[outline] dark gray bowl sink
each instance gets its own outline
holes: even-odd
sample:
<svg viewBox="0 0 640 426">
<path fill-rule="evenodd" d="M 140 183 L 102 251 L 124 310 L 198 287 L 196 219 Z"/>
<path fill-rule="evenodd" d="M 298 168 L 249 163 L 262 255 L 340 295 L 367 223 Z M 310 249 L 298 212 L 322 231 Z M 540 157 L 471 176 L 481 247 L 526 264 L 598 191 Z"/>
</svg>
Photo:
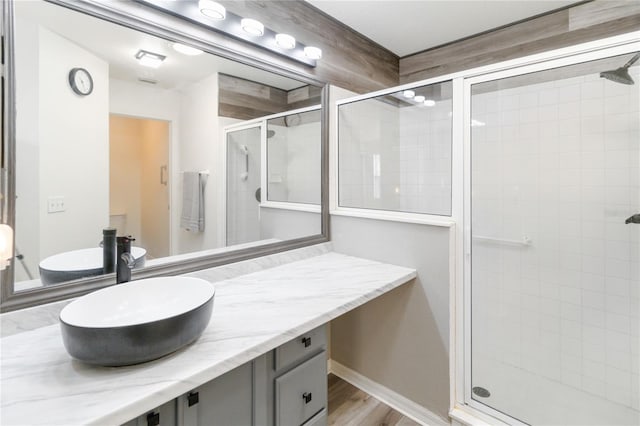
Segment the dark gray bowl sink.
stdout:
<svg viewBox="0 0 640 426">
<path fill-rule="evenodd" d="M 73 301 L 61 311 L 60 320 L 64 346 L 72 357 L 86 363 L 104 366 L 120 366 L 136 364 L 156 359 L 175 351 L 196 340 L 206 328 L 211 317 L 215 292 L 214 286 L 206 280 L 186 277 L 159 277 L 125 283 L 96 291 Z"/>
</svg>

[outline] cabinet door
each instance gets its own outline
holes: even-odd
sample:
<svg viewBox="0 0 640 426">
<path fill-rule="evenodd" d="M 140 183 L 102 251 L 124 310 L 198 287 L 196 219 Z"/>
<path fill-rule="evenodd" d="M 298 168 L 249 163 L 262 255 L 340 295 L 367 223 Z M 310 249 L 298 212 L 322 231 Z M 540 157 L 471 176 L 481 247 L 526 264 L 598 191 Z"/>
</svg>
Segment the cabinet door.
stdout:
<svg viewBox="0 0 640 426">
<path fill-rule="evenodd" d="M 181 397 L 179 399 L 181 426 L 249 426 L 253 424 L 253 400 L 252 396 L 253 382 L 251 361 L 233 370 Z"/>
</svg>

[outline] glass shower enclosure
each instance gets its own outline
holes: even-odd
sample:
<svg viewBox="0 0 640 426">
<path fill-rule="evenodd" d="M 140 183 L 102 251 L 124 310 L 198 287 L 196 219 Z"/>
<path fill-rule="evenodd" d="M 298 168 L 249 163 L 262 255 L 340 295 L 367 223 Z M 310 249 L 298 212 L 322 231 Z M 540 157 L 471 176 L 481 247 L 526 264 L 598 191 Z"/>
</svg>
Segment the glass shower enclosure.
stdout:
<svg viewBox="0 0 640 426">
<path fill-rule="evenodd" d="M 634 223 L 633 216 L 640 213 L 640 66 L 637 51 L 539 70 L 517 69 L 473 79 L 467 85 L 470 95 L 468 160 L 471 168 L 468 183 L 470 253 L 466 271 L 470 303 L 466 369 L 469 379 L 465 389 L 467 403 L 506 422 L 542 425 L 640 425 L 640 326 L 640 224 Z"/>
</svg>

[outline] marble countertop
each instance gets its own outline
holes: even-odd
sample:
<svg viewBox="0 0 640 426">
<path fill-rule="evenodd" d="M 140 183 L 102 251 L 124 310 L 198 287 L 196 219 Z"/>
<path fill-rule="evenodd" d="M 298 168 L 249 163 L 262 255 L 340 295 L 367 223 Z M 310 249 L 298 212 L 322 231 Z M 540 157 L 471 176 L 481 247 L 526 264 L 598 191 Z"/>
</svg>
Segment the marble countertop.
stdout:
<svg viewBox="0 0 640 426">
<path fill-rule="evenodd" d="M 233 369 L 316 327 L 321 325 L 409 281 L 416 276 L 415 270 L 333 253 L 321 255 L 217 282 L 213 314 L 209 326 L 195 343 L 161 359 L 135 366 L 110 368 L 89 366 L 70 358 L 63 346 L 58 324 L 20 333 L 1 339 L 0 390 L 0 425 L 32 425 L 121 424 Z"/>
</svg>

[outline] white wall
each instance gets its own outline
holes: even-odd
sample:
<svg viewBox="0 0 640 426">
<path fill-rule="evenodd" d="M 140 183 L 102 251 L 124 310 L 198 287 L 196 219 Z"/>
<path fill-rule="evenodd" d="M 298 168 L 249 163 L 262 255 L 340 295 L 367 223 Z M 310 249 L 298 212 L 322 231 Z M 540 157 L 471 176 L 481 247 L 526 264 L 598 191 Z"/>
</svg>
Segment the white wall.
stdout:
<svg viewBox="0 0 640 426">
<path fill-rule="evenodd" d="M 38 133 L 40 144 L 40 257 L 43 258 L 53 254 L 69 250 L 97 246 L 102 237 L 102 229 L 108 226 L 109 180 L 108 107 L 109 84 L 107 63 L 91 53 L 45 29 L 40 27 L 39 38 L 39 94 Z M 93 92 L 88 96 L 81 97 L 73 92 L 68 83 L 68 72 L 75 67 L 84 67 L 91 73 L 94 84 Z M 47 198 L 61 196 L 65 198 L 65 212 L 47 214 Z"/>
<path fill-rule="evenodd" d="M 181 94 L 176 90 L 164 89 L 144 83 L 128 82 L 116 79 L 110 79 L 109 113 L 142 118 L 150 118 L 170 122 L 170 150 L 168 170 L 170 178 L 170 238 L 171 254 L 178 254 L 179 228 L 179 220 L 181 201 L 181 179 L 179 163 L 180 159 L 180 114 Z"/>
<path fill-rule="evenodd" d="M 640 296 L 640 226 L 624 224 L 625 218 L 640 210 L 640 91 L 637 87 L 640 67 L 630 69 L 637 86 L 626 86 L 601 79 L 595 74 L 475 95 L 472 104 L 473 117 L 486 123 L 485 127 L 474 127 L 472 133 L 473 235 L 519 240 L 526 236 L 532 240 L 532 245 L 518 247 L 494 244 L 473 240 L 474 328 L 474 379 L 490 387 L 495 371 L 484 367 L 503 363 L 639 410 L 640 358 L 639 328 Z"/>
<path fill-rule="evenodd" d="M 413 284 L 406 285 L 334 320 L 331 324 L 331 358 L 349 368 L 413 401 L 443 419 L 448 419 L 449 401 L 449 228 L 424 225 L 337 216 L 331 216 L 331 239 L 336 252 L 417 269 L 418 276 Z"/>
<path fill-rule="evenodd" d="M 285 240 L 304 237 L 321 234 L 321 213 L 300 211 L 262 206 L 260 209 L 260 239 L 268 239 L 272 238 L 281 240 Z"/>
<path fill-rule="evenodd" d="M 176 234 L 177 240 L 176 245 L 177 253 L 185 253 L 218 247 L 220 240 L 218 234 L 219 230 L 217 223 L 221 219 L 216 201 L 222 188 L 222 171 L 220 165 L 220 159 L 223 155 L 222 145 L 224 141 L 219 138 L 218 117 L 218 77 L 216 72 L 204 79 L 180 89 L 180 121 L 181 125 L 179 137 L 179 168 L 178 173 L 185 171 L 198 171 L 209 170 L 210 172 L 205 189 L 205 231 L 201 233 L 192 233 L 180 228 Z M 182 199 L 172 199 L 172 204 L 177 211 L 179 217 L 182 205 Z M 181 192 L 182 179 L 180 175 L 177 189 Z"/>
</svg>

